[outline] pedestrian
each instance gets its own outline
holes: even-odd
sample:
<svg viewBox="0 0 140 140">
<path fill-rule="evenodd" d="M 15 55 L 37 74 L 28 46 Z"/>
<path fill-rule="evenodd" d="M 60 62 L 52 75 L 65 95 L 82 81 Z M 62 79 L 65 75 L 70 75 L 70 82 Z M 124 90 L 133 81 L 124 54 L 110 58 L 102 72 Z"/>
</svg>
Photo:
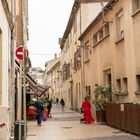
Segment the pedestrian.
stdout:
<svg viewBox="0 0 140 140">
<path fill-rule="evenodd" d="M 47 106 L 44 106 L 44 108 L 42 114 L 42 120 L 45 121 L 47 120 L 48 112 Z"/>
<path fill-rule="evenodd" d="M 53 99 L 51 97 L 50 101 L 53 103 Z"/>
<path fill-rule="evenodd" d="M 83 103 L 82 104 L 82 110 L 84 114 L 84 118 L 85 122 L 86 123 L 88 124 L 93 122 L 96 120 L 92 117 L 91 110 L 91 106 L 89 101 L 90 99 L 89 95 L 88 97 L 87 95 L 84 99 Z"/>
<path fill-rule="evenodd" d="M 48 111 L 48 117 L 51 118 L 52 117 L 51 113 L 52 103 L 51 99 L 50 101 L 48 97 L 47 100 L 47 104 L 46 102 Z"/>
<path fill-rule="evenodd" d="M 59 101 L 58 97 L 57 99 L 56 97 L 56 103 L 58 106 Z"/>
<path fill-rule="evenodd" d="M 36 117 L 38 126 L 41 126 L 42 118 L 43 104 L 39 99 L 38 97 L 37 100 L 35 103 Z"/>
<path fill-rule="evenodd" d="M 63 97 L 60 102 L 62 109 L 62 111 L 64 111 L 65 103 Z"/>
</svg>

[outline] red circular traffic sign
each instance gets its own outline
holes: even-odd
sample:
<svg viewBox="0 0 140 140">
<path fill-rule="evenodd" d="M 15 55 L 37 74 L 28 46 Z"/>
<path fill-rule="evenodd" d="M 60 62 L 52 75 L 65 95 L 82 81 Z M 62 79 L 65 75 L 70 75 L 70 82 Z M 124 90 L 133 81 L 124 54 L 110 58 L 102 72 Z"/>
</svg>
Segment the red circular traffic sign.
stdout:
<svg viewBox="0 0 140 140">
<path fill-rule="evenodd" d="M 24 52 L 24 48 L 22 44 L 21 46 L 19 46 L 16 50 L 16 57 L 21 60 L 23 60 Z M 28 57 L 28 50 L 26 50 L 26 57 Z"/>
</svg>

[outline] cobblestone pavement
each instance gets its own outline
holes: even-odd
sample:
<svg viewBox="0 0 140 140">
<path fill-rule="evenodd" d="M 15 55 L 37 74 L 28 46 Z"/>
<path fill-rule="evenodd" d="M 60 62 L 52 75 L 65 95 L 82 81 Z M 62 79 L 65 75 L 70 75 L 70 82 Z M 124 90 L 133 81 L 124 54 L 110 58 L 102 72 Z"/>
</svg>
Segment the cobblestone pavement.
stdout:
<svg viewBox="0 0 140 140">
<path fill-rule="evenodd" d="M 99 125 L 95 123 L 91 124 L 81 124 L 79 120 L 80 120 L 80 114 L 76 112 L 70 110 L 66 108 L 65 108 L 64 112 L 62 112 L 60 106 L 53 105 L 52 112 L 52 118 L 47 119 L 47 121 L 42 123 L 42 126 L 40 127 L 36 125 L 36 121 L 29 121 L 28 124 L 28 133 L 27 140 L 140 140 L 140 137 L 137 137 L 135 136 L 110 127 L 105 125 Z"/>
</svg>

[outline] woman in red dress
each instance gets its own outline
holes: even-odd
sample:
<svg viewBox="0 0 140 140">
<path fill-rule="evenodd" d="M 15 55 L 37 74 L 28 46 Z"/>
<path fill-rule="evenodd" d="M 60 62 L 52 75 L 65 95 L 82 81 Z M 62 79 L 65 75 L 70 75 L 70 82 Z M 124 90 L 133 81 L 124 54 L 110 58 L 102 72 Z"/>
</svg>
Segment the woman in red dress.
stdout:
<svg viewBox="0 0 140 140">
<path fill-rule="evenodd" d="M 91 123 L 95 121 L 96 120 L 92 117 L 91 110 L 91 106 L 89 100 L 91 98 L 88 97 L 83 98 L 85 99 L 82 104 L 82 109 L 84 113 L 84 117 L 85 123 Z"/>
</svg>

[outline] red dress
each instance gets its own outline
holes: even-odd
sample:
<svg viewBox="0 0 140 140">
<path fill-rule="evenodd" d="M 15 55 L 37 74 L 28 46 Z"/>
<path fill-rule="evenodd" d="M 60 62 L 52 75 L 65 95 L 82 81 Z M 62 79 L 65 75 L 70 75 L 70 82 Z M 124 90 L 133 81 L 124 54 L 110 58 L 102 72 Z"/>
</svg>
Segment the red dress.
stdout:
<svg viewBox="0 0 140 140">
<path fill-rule="evenodd" d="M 95 120 L 92 116 L 91 112 L 90 108 L 91 110 L 91 106 L 88 100 L 84 100 L 86 101 L 83 101 L 82 105 L 82 109 L 84 113 L 84 117 L 85 123 L 91 123 L 95 121 Z"/>
</svg>

